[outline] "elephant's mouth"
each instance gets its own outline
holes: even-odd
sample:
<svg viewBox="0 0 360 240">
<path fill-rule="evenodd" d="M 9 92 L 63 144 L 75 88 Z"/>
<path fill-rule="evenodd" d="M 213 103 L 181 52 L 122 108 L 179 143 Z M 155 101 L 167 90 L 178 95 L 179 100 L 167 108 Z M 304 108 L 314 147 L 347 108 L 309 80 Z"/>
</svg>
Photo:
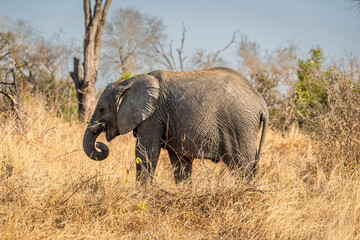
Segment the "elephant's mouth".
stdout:
<svg viewBox="0 0 360 240">
<path fill-rule="evenodd" d="M 107 130 L 107 126 L 106 122 L 97 122 L 95 123 L 94 123 L 89 126 L 92 133 L 94 134 L 103 132 Z"/>
<path fill-rule="evenodd" d="M 106 134 L 106 140 L 109 142 L 115 138 L 115 137 L 119 135 L 118 130 L 111 127 L 105 122 L 97 122 L 99 123 L 95 123 L 90 126 L 91 130 L 93 134 L 105 132 Z"/>
</svg>

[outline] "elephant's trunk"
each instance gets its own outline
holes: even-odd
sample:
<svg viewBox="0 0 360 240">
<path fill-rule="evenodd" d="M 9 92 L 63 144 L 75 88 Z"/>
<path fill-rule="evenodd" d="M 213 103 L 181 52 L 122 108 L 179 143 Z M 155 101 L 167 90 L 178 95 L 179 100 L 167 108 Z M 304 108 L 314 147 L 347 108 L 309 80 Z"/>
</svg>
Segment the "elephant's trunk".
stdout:
<svg viewBox="0 0 360 240">
<path fill-rule="evenodd" d="M 109 149 L 104 143 L 100 142 L 96 142 L 96 147 L 100 149 L 102 151 L 98 151 L 95 147 L 95 141 L 102 131 L 104 131 L 104 127 L 98 127 L 98 129 L 95 129 L 94 126 L 88 126 L 85 132 L 83 139 L 83 146 L 84 150 L 88 157 L 89 157 L 94 160 L 99 161 L 103 160 L 107 158 L 109 154 Z"/>
</svg>

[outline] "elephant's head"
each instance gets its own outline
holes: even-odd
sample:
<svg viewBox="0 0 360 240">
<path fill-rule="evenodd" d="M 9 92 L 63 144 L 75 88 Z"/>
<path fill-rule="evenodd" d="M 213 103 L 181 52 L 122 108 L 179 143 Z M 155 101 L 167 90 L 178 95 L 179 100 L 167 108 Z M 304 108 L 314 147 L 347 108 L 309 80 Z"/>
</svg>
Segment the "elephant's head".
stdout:
<svg viewBox="0 0 360 240">
<path fill-rule="evenodd" d="M 83 147 L 85 152 L 91 159 L 99 161 L 107 158 L 109 151 L 108 147 L 103 143 L 97 141 L 96 145 L 101 151 L 97 150 L 94 145 L 97 137 L 103 132 L 106 131 L 106 138 L 109 143 L 114 138 L 119 135 L 127 133 L 134 129 L 143 121 L 150 117 L 155 110 L 157 100 L 159 96 L 159 81 L 154 76 L 143 74 L 128 79 L 121 82 L 116 82 L 109 85 L 101 95 L 91 119 L 90 123 L 85 132 L 83 140 Z"/>
</svg>

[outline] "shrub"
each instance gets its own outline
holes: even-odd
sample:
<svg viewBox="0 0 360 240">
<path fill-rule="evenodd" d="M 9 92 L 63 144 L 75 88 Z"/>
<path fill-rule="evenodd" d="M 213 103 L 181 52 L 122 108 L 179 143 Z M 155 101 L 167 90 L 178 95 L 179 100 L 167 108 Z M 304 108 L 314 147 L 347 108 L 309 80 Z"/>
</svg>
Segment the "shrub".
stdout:
<svg viewBox="0 0 360 240">
<path fill-rule="evenodd" d="M 322 65 L 324 61 L 323 52 L 320 48 L 315 49 L 311 49 L 311 58 L 306 60 L 299 60 L 299 64 L 297 72 L 298 78 L 298 82 L 296 88 L 296 95 L 295 102 L 296 114 L 300 117 L 299 120 L 307 119 L 311 119 L 316 116 L 313 114 L 320 109 L 326 107 L 327 103 L 326 99 L 327 95 L 325 91 L 324 84 L 328 76 L 324 71 L 323 73 Z"/>
<path fill-rule="evenodd" d="M 131 73 L 123 73 L 120 78 L 116 79 L 116 81 L 122 81 L 132 77 L 133 76 L 135 76 Z"/>
<path fill-rule="evenodd" d="M 313 49 L 311 59 L 304 61 L 299 61 L 299 78 L 295 103 L 296 112 L 302 126 L 317 139 L 320 140 L 322 147 L 320 148 L 323 158 L 323 164 L 334 166 L 339 162 L 353 169 L 359 165 L 360 161 L 360 126 L 359 122 L 360 116 L 360 95 L 359 72 L 358 62 L 353 59 L 341 64 L 330 67 L 325 71 L 322 68 L 323 55 L 321 49 Z"/>
</svg>

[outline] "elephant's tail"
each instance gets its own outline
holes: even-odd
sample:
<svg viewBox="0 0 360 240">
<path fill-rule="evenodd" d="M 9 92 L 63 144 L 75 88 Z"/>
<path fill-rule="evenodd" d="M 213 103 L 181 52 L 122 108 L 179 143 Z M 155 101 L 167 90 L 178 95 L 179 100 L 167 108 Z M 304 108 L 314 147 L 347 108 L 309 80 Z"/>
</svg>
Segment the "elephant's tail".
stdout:
<svg viewBox="0 0 360 240">
<path fill-rule="evenodd" d="M 262 113 L 260 119 L 260 126 L 262 122 L 262 131 L 260 141 L 259 148 L 257 152 L 256 153 L 255 160 L 258 161 L 260 157 L 261 152 L 264 144 L 265 139 L 268 126 L 268 112 L 266 111 Z"/>
</svg>

